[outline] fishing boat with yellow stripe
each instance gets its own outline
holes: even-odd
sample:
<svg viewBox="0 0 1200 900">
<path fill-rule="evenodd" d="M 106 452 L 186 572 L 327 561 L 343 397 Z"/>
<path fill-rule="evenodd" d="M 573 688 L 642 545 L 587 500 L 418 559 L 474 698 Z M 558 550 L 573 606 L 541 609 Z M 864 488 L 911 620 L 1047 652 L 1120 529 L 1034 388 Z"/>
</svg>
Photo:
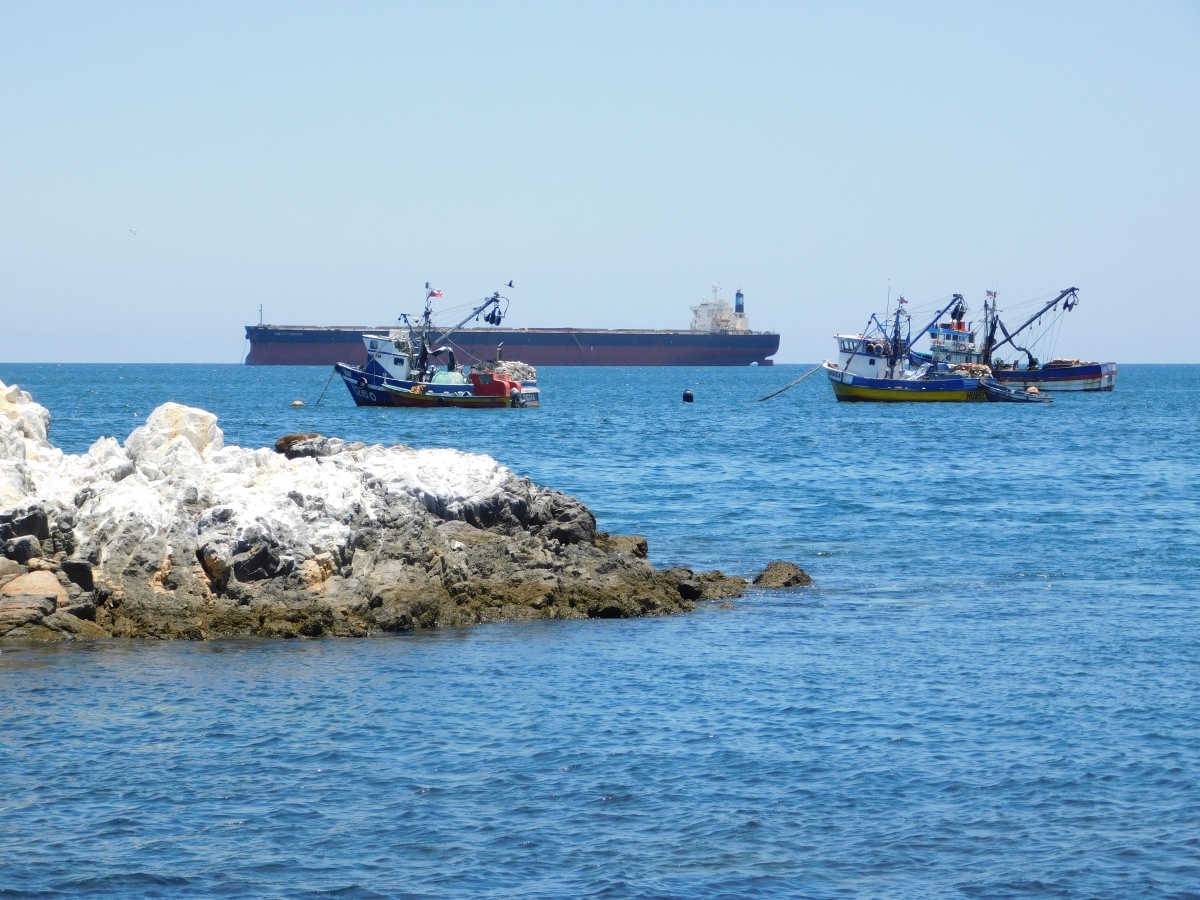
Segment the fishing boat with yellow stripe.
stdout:
<svg viewBox="0 0 1200 900">
<path fill-rule="evenodd" d="M 955 294 L 951 302 L 937 312 L 930 323 L 913 336 L 910 321 L 904 309 L 907 302 L 902 296 L 887 326 L 872 315 L 864 332 L 856 335 L 836 334 L 839 347 L 838 362 L 825 361 L 823 367 L 838 401 L 917 402 L 962 402 L 987 401 L 988 395 L 981 382 L 991 374 L 987 367 L 974 362 L 976 335 L 965 322 L 966 306 L 961 295 Z M 933 360 L 920 359 L 911 351 L 914 343 L 933 328 L 948 311 L 952 322 L 940 328 L 953 338 L 950 351 Z M 902 321 L 907 327 L 902 335 Z"/>
</svg>

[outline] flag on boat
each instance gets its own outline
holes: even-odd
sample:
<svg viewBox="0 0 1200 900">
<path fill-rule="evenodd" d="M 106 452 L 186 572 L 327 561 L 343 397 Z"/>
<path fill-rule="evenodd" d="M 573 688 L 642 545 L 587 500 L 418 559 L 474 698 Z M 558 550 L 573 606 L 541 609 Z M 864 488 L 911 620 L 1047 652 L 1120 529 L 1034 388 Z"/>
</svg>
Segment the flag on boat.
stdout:
<svg viewBox="0 0 1200 900">
<path fill-rule="evenodd" d="M 994 291 L 989 290 L 986 292 L 988 299 L 995 299 L 998 294 Z"/>
<path fill-rule="evenodd" d="M 899 303 L 902 304 L 906 304 L 908 303 L 907 299 L 900 295 L 899 299 Z"/>
<path fill-rule="evenodd" d="M 441 289 L 431 289 L 429 293 L 429 298 L 439 298 L 443 296 Z"/>
</svg>

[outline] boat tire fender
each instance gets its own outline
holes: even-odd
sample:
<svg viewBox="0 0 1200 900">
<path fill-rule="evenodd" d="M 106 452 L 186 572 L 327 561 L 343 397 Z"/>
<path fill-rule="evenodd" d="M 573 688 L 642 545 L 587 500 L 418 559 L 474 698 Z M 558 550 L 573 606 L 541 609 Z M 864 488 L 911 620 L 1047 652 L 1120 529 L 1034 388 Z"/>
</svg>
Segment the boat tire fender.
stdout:
<svg viewBox="0 0 1200 900">
<path fill-rule="evenodd" d="M 368 383 L 364 376 L 358 379 L 357 385 L 361 390 L 365 391 L 368 387 Z"/>
</svg>

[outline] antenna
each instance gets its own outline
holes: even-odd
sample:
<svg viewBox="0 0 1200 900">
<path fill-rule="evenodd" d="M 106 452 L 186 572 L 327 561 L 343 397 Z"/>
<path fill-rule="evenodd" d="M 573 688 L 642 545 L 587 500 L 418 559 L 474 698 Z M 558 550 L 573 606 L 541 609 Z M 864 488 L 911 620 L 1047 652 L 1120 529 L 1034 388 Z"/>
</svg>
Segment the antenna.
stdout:
<svg viewBox="0 0 1200 900">
<path fill-rule="evenodd" d="M 262 325 L 263 323 L 263 307 L 261 303 L 259 307 L 260 315 L 260 320 L 259 324 Z"/>
</svg>

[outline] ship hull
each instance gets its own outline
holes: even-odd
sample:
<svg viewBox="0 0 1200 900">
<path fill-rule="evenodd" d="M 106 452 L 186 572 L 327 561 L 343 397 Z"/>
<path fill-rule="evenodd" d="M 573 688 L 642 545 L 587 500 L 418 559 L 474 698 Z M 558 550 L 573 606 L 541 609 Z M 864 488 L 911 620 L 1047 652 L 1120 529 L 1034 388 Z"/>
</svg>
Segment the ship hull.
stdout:
<svg viewBox="0 0 1200 900">
<path fill-rule="evenodd" d="M 995 373 L 995 379 L 1006 386 L 1035 387 L 1042 391 L 1070 391 L 1109 392 L 1114 390 L 1117 368 L 1115 363 L 1099 363 L 1028 370 L 1000 370 Z"/>
<path fill-rule="evenodd" d="M 848 402 L 978 402 L 987 401 L 987 392 L 982 389 L 979 378 L 947 377 L 908 380 L 898 379 L 874 379 L 841 371 L 827 363 L 825 369 L 837 401 Z"/>
<path fill-rule="evenodd" d="M 534 366 L 724 366 L 773 365 L 770 357 L 778 351 L 779 334 L 765 332 L 709 334 L 699 332 L 551 329 L 464 329 L 453 334 L 451 344 L 461 364 L 494 359 L 501 344 L 504 359 L 519 360 Z M 246 365 L 332 365 L 339 362 L 362 366 L 368 359 L 362 336 L 364 332 L 386 333 L 388 328 L 316 328 L 248 325 L 245 332 L 250 344 Z M 435 343 L 441 336 L 434 331 Z"/>
</svg>

